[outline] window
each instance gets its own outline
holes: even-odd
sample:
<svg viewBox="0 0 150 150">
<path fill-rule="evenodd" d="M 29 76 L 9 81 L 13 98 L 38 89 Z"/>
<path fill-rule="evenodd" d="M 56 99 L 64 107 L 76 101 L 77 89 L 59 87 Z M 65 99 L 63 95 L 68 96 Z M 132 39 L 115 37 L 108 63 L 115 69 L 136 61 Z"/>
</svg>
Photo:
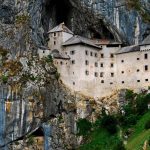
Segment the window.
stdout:
<svg viewBox="0 0 150 150">
<path fill-rule="evenodd" d="M 100 77 L 104 77 L 104 72 L 101 72 L 100 75 Z"/>
<path fill-rule="evenodd" d="M 96 52 L 95 55 L 96 58 L 98 56 Z"/>
<path fill-rule="evenodd" d="M 104 83 L 104 80 L 101 80 L 101 83 Z"/>
<path fill-rule="evenodd" d="M 114 58 L 114 54 L 110 54 L 110 57 L 113 58 Z"/>
<path fill-rule="evenodd" d="M 85 65 L 89 65 L 89 61 L 87 59 L 85 62 Z"/>
<path fill-rule="evenodd" d="M 115 66 L 114 65 L 112 62 L 110 65 L 111 68 Z"/>
<path fill-rule="evenodd" d="M 70 51 L 71 56 L 72 55 L 76 54 L 75 53 L 74 49 L 73 51 Z"/>
<path fill-rule="evenodd" d="M 45 51 L 42 52 L 45 53 Z"/>
<path fill-rule="evenodd" d="M 114 82 L 110 82 L 110 85 L 114 84 L 112 83 Z"/>
<path fill-rule="evenodd" d="M 95 77 L 98 77 L 98 73 L 96 71 L 95 73 Z"/>
<path fill-rule="evenodd" d="M 63 62 L 61 60 L 60 64 L 63 65 Z"/>
<path fill-rule="evenodd" d="M 145 79 L 146 82 L 148 82 L 148 79 Z"/>
<path fill-rule="evenodd" d="M 124 63 L 124 60 L 121 60 L 122 63 Z"/>
<path fill-rule="evenodd" d="M 126 82 L 122 81 L 122 85 L 123 84 Z"/>
<path fill-rule="evenodd" d="M 75 82 L 73 82 L 73 85 L 75 85 Z"/>
<path fill-rule="evenodd" d="M 137 58 L 137 60 L 140 60 L 140 58 Z"/>
<path fill-rule="evenodd" d="M 95 67 L 98 67 L 98 63 L 96 61 L 95 63 Z"/>
<path fill-rule="evenodd" d="M 99 65 L 102 67 L 104 67 L 104 64 L 102 63 Z"/>
<path fill-rule="evenodd" d="M 54 36 L 56 36 L 56 33 L 54 33 Z"/>
<path fill-rule="evenodd" d="M 86 49 L 85 53 L 87 56 L 89 54 L 87 50 Z"/>
<path fill-rule="evenodd" d="M 104 58 L 104 54 L 102 52 L 101 54 L 101 58 Z"/>
<path fill-rule="evenodd" d="M 56 45 L 56 41 L 54 41 L 54 45 Z"/>
<path fill-rule="evenodd" d="M 90 55 L 93 56 L 93 52 L 90 52 Z"/>
<path fill-rule="evenodd" d="M 140 80 L 137 80 L 137 82 L 140 82 Z"/>
<path fill-rule="evenodd" d="M 137 69 L 137 73 L 138 72 L 141 70 Z"/>
<path fill-rule="evenodd" d="M 124 74 L 124 71 L 120 72 L 123 74 Z"/>
<path fill-rule="evenodd" d="M 148 65 L 145 65 L 145 71 L 149 70 L 148 69 Z"/>
<path fill-rule="evenodd" d="M 148 59 L 148 54 L 144 54 L 144 58 L 147 59 Z"/>
<path fill-rule="evenodd" d="M 89 71 L 86 70 L 85 73 L 87 75 L 89 75 Z"/>
<path fill-rule="evenodd" d="M 114 77 L 114 73 L 111 73 L 111 77 Z"/>
<path fill-rule="evenodd" d="M 72 60 L 71 63 L 74 64 L 75 64 L 75 60 Z"/>
</svg>

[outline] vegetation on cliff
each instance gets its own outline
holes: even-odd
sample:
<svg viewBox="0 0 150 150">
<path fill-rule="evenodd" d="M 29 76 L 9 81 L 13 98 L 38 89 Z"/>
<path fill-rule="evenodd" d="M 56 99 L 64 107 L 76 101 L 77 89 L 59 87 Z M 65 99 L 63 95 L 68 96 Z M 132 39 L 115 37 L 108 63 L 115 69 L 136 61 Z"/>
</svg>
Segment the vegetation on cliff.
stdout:
<svg viewBox="0 0 150 150">
<path fill-rule="evenodd" d="M 89 124 L 86 124 L 86 132 L 83 127 L 84 126 L 85 126 L 85 119 L 82 120 L 80 119 L 77 124 L 78 126 L 78 131 L 83 137 L 83 145 L 80 146 L 79 150 L 98 150 L 96 149 L 105 150 L 126 150 L 124 149 L 131 150 L 137 150 L 141 149 L 145 146 L 147 149 L 145 150 L 150 150 L 150 112 L 148 108 L 148 104 L 150 103 L 150 94 L 146 92 L 145 91 L 138 94 L 130 90 L 128 90 L 127 89 L 125 99 L 126 97 L 126 102 L 124 106 L 120 109 L 117 114 L 113 114 L 105 113 L 107 112 L 103 109 L 101 114 L 99 118 L 94 122 L 90 122 L 86 121 Z"/>
</svg>

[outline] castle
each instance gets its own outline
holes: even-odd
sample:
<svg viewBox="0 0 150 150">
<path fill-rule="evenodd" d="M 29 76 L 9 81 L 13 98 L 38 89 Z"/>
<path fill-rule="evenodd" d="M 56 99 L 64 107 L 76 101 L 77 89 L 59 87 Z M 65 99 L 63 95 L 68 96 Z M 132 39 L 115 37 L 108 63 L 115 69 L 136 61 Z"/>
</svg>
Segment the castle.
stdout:
<svg viewBox="0 0 150 150">
<path fill-rule="evenodd" d="M 39 56 L 42 57 L 46 56 L 50 54 L 54 57 L 54 63 L 60 73 L 60 77 L 64 84 L 74 91 L 79 92 L 87 96 L 95 97 L 102 97 L 110 95 L 114 92 L 121 89 L 129 89 L 138 90 L 143 88 L 147 88 L 150 84 L 150 35 L 139 45 L 135 45 L 126 47 L 122 47 L 122 43 L 109 41 L 109 40 L 96 39 L 96 40 L 89 39 L 76 35 L 65 26 L 63 22 L 61 24 L 54 28 L 48 32 L 49 36 L 49 41 L 48 45 L 49 49 L 45 50 L 39 48 Z"/>
</svg>

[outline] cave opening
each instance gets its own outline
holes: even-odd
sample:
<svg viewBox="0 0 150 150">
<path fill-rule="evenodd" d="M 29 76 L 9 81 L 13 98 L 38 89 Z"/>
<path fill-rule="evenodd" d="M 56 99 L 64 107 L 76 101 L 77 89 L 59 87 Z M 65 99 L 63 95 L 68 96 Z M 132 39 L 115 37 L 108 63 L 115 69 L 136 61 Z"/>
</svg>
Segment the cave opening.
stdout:
<svg viewBox="0 0 150 150">
<path fill-rule="evenodd" d="M 47 0 L 47 2 L 45 6 L 45 10 L 46 14 L 43 16 L 47 16 L 47 21 L 48 19 L 49 24 L 47 24 L 47 28 L 52 28 L 63 22 L 68 26 L 70 27 L 71 21 L 72 8 L 73 8 L 69 1 L 67 0 Z"/>
</svg>

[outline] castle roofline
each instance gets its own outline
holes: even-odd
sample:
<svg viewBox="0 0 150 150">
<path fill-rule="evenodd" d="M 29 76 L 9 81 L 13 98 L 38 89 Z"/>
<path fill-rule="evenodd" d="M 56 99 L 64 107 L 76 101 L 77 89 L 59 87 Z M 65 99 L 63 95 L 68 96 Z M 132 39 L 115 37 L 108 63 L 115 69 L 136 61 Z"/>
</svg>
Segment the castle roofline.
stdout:
<svg viewBox="0 0 150 150">
<path fill-rule="evenodd" d="M 150 35 L 148 35 L 143 41 L 140 45 L 141 46 L 146 45 L 150 45 Z"/>
<path fill-rule="evenodd" d="M 140 51 L 140 46 L 138 45 L 131 45 L 133 46 L 129 46 L 121 48 L 117 53 L 116 51 L 116 54 L 120 54 L 127 53 Z"/>
<path fill-rule="evenodd" d="M 92 42 L 93 41 L 87 38 L 76 35 L 72 37 L 61 45 L 65 46 L 76 45 L 81 44 L 86 45 L 99 49 L 99 50 L 102 49 L 102 48 L 96 45 Z"/>
<path fill-rule="evenodd" d="M 60 32 L 64 32 L 72 34 L 74 33 L 69 29 L 66 27 L 64 23 L 62 23 L 60 24 L 49 31 L 48 30 L 48 35 L 49 33 Z"/>
</svg>

